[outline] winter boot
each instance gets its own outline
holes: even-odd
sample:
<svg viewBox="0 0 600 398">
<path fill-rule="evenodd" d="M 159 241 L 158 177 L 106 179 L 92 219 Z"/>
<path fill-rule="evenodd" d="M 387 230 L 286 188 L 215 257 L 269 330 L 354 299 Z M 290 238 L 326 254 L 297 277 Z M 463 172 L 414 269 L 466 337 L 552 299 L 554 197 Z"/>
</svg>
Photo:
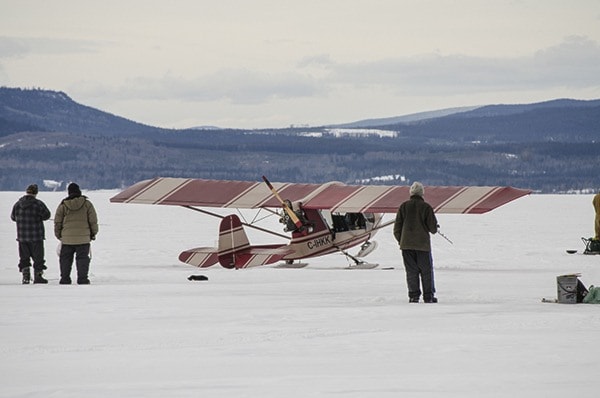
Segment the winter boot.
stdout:
<svg viewBox="0 0 600 398">
<path fill-rule="evenodd" d="M 72 264 L 65 262 L 64 263 L 62 259 L 60 261 L 60 272 L 61 276 L 60 279 L 59 284 L 64 285 L 69 285 L 72 283 L 71 276 L 70 278 L 72 268 Z"/>
<path fill-rule="evenodd" d="M 49 282 L 43 276 L 43 271 L 36 271 L 34 276 L 34 280 L 33 283 L 36 284 L 46 284 Z"/>
<path fill-rule="evenodd" d="M 82 285 L 86 285 L 90 284 L 90 281 L 88 277 L 89 269 L 89 260 L 87 261 L 82 261 L 77 264 L 77 284 Z"/>
<path fill-rule="evenodd" d="M 21 271 L 22 275 L 22 284 L 29 284 L 31 281 L 31 274 L 30 269 L 28 266 L 27 268 L 23 268 Z"/>
</svg>

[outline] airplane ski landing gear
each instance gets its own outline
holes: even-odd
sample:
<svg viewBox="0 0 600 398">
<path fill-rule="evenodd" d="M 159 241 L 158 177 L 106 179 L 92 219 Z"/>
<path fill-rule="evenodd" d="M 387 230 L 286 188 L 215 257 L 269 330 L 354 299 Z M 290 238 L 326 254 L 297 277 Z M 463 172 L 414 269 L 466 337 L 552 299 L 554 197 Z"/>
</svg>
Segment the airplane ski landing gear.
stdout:
<svg viewBox="0 0 600 398">
<path fill-rule="evenodd" d="M 309 264 L 305 262 L 295 262 L 292 260 L 285 260 L 287 261 L 277 264 L 276 268 L 290 268 L 295 269 L 302 268 L 306 267 Z"/>
<path fill-rule="evenodd" d="M 361 245 L 360 250 L 356 255 L 356 257 L 365 257 L 374 251 L 378 246 L 377 242 L 375 241 L 366 241 Z"/>
<path fill-rule="evenodd" d="M 378 263 L 374 263 L 360 262 L 360 263 L 348 266 L 347 269 L 372 269 L 378 267 L 379 265 Z"/>
<path fill-rule="evenodd" d="M 368 263 L 358 259 L 339 247 L 334 245 L 335 248 L 339 251 L 346 256 L 346 258 L 351 260 L 355 263 L 354 264 L 350 264 L 347 268 L 348 269 L 371 269 L 376 267 L 380 264 L 374 263 Z"/>
</svg>

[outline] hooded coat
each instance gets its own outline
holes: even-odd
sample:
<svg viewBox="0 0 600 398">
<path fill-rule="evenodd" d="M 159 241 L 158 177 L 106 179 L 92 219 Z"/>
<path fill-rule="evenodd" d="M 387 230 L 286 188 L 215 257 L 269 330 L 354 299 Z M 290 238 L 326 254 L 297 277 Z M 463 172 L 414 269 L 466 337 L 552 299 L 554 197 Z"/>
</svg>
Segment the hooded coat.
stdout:
<svg viewBox="0 0 600 398">
<path fill-rule="evenodd" d="M 11 214 L 11 220 L 17 223 L 17 241 L 22 242 L 30 242 L 43 241 L 45 238 L 45 230 L 43 222 L 49 219 L 51 214 L 47 206 L 33 195 L 27 194 L 19 199 L 13 207 Z"/>
<path fill-rule="evenodd" d="M 419 195 L 417 194 L 411 196 L 409 200 L 403 203 L 398 210 L 395 221 L 394 228 L 394 235 L 402 250 L 408 250 L 431 251 L 430 233 L 435 234 L 437 231 L 437 220 L 432 207 Z"/>
<path fill-rule="evenodd" d="M 74 245 L 87 244 L 94 240 L 98 230 L 97 214 L 93 205 L 86 196 L 80 195 L 76 196 L 70 196 L 62 201 L 59 205 L 56 212 L 54 220 L 54 229 L 55 235 L 64 245 Z"/>
</svg>

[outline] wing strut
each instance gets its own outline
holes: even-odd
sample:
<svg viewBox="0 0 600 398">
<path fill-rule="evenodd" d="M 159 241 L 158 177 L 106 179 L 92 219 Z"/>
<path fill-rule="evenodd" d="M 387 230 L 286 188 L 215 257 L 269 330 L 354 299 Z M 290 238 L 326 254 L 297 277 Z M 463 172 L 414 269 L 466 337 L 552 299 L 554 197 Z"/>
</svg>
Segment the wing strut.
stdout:
<svg viewBox="0 0 600 398">
<path fill-rule="evenodd" d="M 247 227 L 251 228 L 280 237 L 284 238 L 288 240 L 290 239 L 290 237 L 283 234 L 277 233 L 267 229 L 250 224 L 249 223 L 241 222 L 241 224 Z M 190 209 L 199 212 L 212 216 L 223 219 L 227 217 L 205 210 L 197 208 L 187 205 L 183 205 L 182 207 Z"/>
</svg>

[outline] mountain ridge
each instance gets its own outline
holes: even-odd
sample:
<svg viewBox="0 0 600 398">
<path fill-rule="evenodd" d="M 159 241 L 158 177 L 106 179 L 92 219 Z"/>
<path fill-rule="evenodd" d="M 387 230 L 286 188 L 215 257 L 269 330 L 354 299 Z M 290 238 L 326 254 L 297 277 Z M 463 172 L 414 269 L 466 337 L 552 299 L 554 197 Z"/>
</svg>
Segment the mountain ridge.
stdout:
<svg viewBox="0 0 600 398">
<path fill-rule="evenodd" d="M 42 131 L 55 131 L 106 135 L 135 134 L 169 130 L 147 125 L 88 106 L 75 102 L 65 92 L 37 89 L 27 89 L 0 87 L 0 118 L 6 121 L 38 128 Z M 2 123 L 0 123 L 0 135 L 3 135 Z"/>
<path fill-rule="evenodd" d="M 562 99 L 533 104 L 493 105 L 429 118 L 423 117 L 399 123 L 344 129 L 357 134 L 342 134 L 328 126 L 246 130 L 221 128 L 171 130 L 149 126 L 79 104 L 62 92 L 0 88 L 0 190 L 20 190 L 33 182 L 42 186 L 43 181 L 75 181 L 88 189 L 113 189 L 130 185 L 140 180 L 161 176 L 234 180 L 257 180 L 264 174 L 274 181 L 317 183 L 340 181 L 351 184 L 372 181 L 387 184 L 408 184 L 416 179 L 427 185 L 508 185 L 546 192 L 565 192 L 571 190 L 596 190 L 600 188 L 600 175 L 597 171 L 600 155 L 600 100 L 589 101 Z M 383 181 L 378 176 L 396 176 Z"/>
<path fill-rule="evenodd" d="M 78 103 L 62 91 L 0 87 L 0 136 L 6 128 L 4 126 L 8 125 L 38 128 L 42 131 L 84 132 L 90 134 L 131 134 L 194 130 L 246 130 L 215 126 L 198 126 L 181 129 L 167 129 L 144 124 L 88 106 Z M 600 107 L 600 99 L 584 100 L 561 98 L 528 104 L 494 104 L 474 106 L 447 108 L 389 117 L 365 119 L 353 122 L 315 126 L 325 128 L 370 128 L 423 123 L 442 118 L 458 118 L 493 117 L 511 115 L 542 109 L 555 108 L 587 108 Z M 70 123 L 65 116 L 78 121 Z M 288 128 L 272 129 L 267 130 L 288 130 Z M 247 129 L 250 131 L 266 129 Z"/>
</svg>

